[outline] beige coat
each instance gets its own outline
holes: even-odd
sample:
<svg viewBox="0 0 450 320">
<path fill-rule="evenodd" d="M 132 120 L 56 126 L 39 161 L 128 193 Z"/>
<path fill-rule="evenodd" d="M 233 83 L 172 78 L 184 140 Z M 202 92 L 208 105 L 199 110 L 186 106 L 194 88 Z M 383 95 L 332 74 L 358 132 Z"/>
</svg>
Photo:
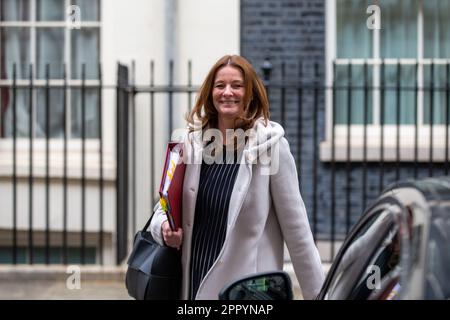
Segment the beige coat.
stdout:
<svg viewBox="0 0 450 320">
<path fill-rule="evenodd" d="M 230 201 L 226 237 L 221 251 L 217 259 L 199 286 L 196 299 L 217 299 L 220 291 L 225 285 L 241 277 L 258 272 L 279 270 L 283 269 L 283 242 L 285 241 L 291 257 L 296 275 L 299 281 L 305 299 L 313 299 L 318 294 L 324 279 L 319 253 L 314 243 L 304 204 L 300 194 L 295 163 L 287 141 L 284 137 L 284 129 L 278 124 L 272 121 L 265 127 L 262 120 L 258 120 L 254 127 L 256 134 L 249 137 L 243 155 Z M 183 231 L 182 262 L 183 278 L 181 299 L 188 299 L 191 243 L 195 209 L 201 164 L 197 157 L 197 163 L 186 165 L 183 192 Z M 161 225 L 167 218 L 157 203 L 155 216 L 152 221 L 150 228 L 155 240 L 162 244 Z M 194 136 L 192 132 L 185 140 L 186 153 L 200 158 L 202 152 L 193 147 Z M 266 165 L 268 157 L 271 161 L 270 166 Z"/>
</svg>

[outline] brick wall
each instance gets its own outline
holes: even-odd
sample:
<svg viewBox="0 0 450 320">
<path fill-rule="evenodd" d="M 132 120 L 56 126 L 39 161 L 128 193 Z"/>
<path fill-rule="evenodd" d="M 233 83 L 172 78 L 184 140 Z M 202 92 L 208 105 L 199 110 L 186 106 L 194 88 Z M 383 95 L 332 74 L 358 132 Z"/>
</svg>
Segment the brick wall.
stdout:
<svg viewBox="0 0 450 320">
<path fill-rule="evenodd" d="M 325 36 L 325 0 L 241 0 L 241 53 L 259 70 L 267 57 L 270 61 L 273 67 L 270 80 L 276 83 L 282 79 L 282 64 L 285 63 L 285 81 L 298 81 L 301 67 L 302 79 L 303 83 L 324 82 Z M 324 140 L 324 95 L 320 91 L 317 96 L 317 103 L 314 103 L 314 91 L 303 91 L 302 108 L 302 125 L 298 122 L 299 100 L 298 92 L 292 89 L 286 91 L 285 96 L 286 110 L 284 126 L 291 150 L 297 161 L 297 168 L 300 172 L 302 193 L 309 215 L 312 216 L 312 210 L 314 206 L 312 165 L 313 159 L 313 121 L 317 111 L 317 123 L 318 141 Z M 269 92 L 271 104 L 271 119 L 281 123 L 281 90 L 274 89 Z M 319 164 L 318 170 L 317 193 L 321 197 L 325 197 L 322 191 L 326 188 L 328 177 L 323 176 L 321 172 L 324 168 Z M 324 231 L 327 219 L 326 215 L 319 215 L 319 231 Z M 324 212 L 323 208 L 317 207 L 318 211 Z M 325 199 L 320 200 L 323 204 Z"/>
</svg>

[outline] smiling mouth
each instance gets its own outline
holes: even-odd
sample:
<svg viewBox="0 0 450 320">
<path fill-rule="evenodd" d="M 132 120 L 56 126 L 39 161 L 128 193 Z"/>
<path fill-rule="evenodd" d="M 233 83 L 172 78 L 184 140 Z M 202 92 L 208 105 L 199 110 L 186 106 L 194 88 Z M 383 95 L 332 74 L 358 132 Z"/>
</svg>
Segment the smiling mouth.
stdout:
<svg viewBox="0 0 450 320">
<path fill-rule="evenodd" d="M 222 100 L 221 103 L 226 104 L 236 104 L 240 102 L 237 100 Z"/>
</svg>

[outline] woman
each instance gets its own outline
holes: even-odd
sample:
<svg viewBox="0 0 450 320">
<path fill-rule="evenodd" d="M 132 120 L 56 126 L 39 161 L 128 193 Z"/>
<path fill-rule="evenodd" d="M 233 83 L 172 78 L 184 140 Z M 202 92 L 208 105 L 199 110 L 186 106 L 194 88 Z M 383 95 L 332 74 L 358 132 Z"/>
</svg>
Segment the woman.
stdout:
<svg viewBox="0 0 450 320">
<path fill-rule="evenodd" d="M 320 290 L 324 277 L 319 254 L 313 240 L 304 204 L 300 194 L 295 164 L 282 128 L 279 124 L 269 121 L 269 102 L 263 83 L 249 62 L 242 57 L 227 55 L 218 60 L 209 73 L 200 89 L 196 104 L 188 118 L 190 131 L 184 140 L 185 151 L 196 159 L 200 156 L 203 161 L 188 159 L 184 179 L 182 212 L 182 228 L 171 232 L 165 215 L 158 204 L 151 225 L 152 234 L 157 241 L 182 250 L 182 262 L 183 276 L 181 299 L 216 299 L 223 286 L 243 276 L 257 272 L 281 270 L 283 266 L 283 243 L 286 242 L 305 299 L 314 299 Z"/>
</svg>

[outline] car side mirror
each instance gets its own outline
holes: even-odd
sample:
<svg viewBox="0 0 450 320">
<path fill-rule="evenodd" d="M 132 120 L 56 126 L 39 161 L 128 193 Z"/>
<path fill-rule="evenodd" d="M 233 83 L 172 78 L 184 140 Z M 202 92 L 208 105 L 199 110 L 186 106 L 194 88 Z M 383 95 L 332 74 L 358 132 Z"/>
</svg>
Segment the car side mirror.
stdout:
<svg viewBox="0 0 450 320">
<path fill-rule="evenodd" d="M 235 281 L 223 288 L 219 295 L 219 300 L 293 300 L 293 295 L 291 281 L 289 275 L 282 271 L 277 272 L 267 272 L 245 277 Z"/>
</svg>

